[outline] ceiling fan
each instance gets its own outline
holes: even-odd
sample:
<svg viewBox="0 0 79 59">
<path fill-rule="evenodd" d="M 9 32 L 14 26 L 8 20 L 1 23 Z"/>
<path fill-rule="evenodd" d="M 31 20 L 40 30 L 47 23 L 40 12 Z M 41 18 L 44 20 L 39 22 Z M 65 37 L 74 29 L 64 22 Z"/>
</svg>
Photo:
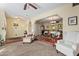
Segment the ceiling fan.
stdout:
<svg viewBox="0 0 79 59">
<path fill-rule="evenodd" d="M 35 10 L 38 9 L 37 6 L 36 6 L 32 3 L 25 3 L 24 8 L 24 10 L 27 10 L 28 5 L 29 6 L 35 9 Z"/>
</svg>

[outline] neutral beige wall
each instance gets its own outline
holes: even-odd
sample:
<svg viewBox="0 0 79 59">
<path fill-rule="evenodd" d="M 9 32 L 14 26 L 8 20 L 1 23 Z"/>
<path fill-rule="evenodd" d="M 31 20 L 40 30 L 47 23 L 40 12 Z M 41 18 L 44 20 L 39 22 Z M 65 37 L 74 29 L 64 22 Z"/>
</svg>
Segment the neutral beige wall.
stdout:
<svg viewBox="0 0 79 59">
<path fill-rule="evenodd" d="M 37 35 L 41 34 L 41 25 L 44 25 L 46 27 L 44 28 L 48 30 L 47 26 L 51 24 L 49 23 L 37 23 L 36 26 L 35 31 L 36 29 L 35 34 Z"/>
<path fill-rule="evenodd" d="M 7 38 L 11 38 L 20 37 L 24 35 L 24 31 L 27 30 L 28 30 L 27 27 L 27 21 L 20 18 L 17 18 L 7 17 Z M 17 29 L 14 29 L 16 28 L 12 25 L 15 23 L 19 24 L 18 25 Z"/>
<path fill-rule="evenodd" d="M 33 22 L 34 21 L 47 17 L 52 15 L 56 15 L 56 14 L 62 17 L 63 19 L 63 31 L 79 31 L 79 19 L 78 20 L 78 25 L 69 26 L 68 23 L 68 17 L 77 16 L 78 16 L 78 19 L 79 17 L 79 6 L 73 7 L 72 8 L 72 4 L 66 4 L 62 6 L 55 9 L 41 14 L 37 16 L 32 18 Z"/>
<path fill-rule="evenodd" d="M 35 26 L 35 35 L 40 35 L 41 33 L 41 28 L 40 28 L 42 24 L 38 23 L 36 23 Z"/>
</svg>

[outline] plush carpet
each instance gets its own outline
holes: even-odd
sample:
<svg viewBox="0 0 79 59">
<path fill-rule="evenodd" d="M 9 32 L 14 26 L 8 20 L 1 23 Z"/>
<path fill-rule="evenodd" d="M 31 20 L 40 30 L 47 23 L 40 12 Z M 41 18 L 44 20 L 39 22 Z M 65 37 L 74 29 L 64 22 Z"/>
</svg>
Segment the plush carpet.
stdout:
<svg viewBox="0 0 79 59">
<path fill-rule="evenodd" d="M 49 44 L 43 43 L 45 42 L 36 41 L 30 44 L 23 44 L 23 42 L 19 42 L 8 44 L 7 44 L 4 46 L 0 47 L 0 56 L 65 56 L 63 54 L 59 53 L 57 53 L 55 47 L 54 47 Z"/>
</svg>

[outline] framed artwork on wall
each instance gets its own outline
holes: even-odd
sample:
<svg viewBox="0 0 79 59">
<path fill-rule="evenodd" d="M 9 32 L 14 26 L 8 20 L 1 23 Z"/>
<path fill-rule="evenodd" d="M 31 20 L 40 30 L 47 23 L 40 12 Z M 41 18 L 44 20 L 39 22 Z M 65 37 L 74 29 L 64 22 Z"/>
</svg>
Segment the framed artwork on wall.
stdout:
<svg viewBox="0 0 79 59">
<path fill-rule="evenodd" d="M 79 5 L 79 3 L 72 3 L 72 5 L 73 7 Z"/>
<path fill-rule="evenodd" d="M 77 20 L 78 22 L 77 17 L 78 16 L 72 16 L 74 17 L 69 17 L 68 20 L 68 25 L 77 25 Z"/>
</svg>

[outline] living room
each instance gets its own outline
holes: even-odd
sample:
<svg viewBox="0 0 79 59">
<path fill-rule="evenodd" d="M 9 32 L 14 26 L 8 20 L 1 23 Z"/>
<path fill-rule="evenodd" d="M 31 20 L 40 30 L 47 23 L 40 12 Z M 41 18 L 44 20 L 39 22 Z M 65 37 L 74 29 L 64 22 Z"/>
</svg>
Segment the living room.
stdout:
<svg viewBox="0 0 79 59">
<path fill-rule="evenodd" d="M 66 3 L 66 4 L 61 5 L 62 3 L 60 4 L 60 7 L 57 7 L 57 8 L 53 9 L 52 10 L 50 9 L 50 10 L 48 10 L 48 11 L 44 12 L 45 10 L 43 12 L 39 13 L 36 15 L 34 14 L 34 15 L 29 15 L 34 17 L 28 18 L 28 15 L 25 14 L 25 12 L 27 12 L 26 10 L 23 10 L 23 8 L 22 9 L 15 8 L 16 5 L 18 5 L 17 3 L 16 4 L 3 4 L 1 6 L 2 9 L 0 10 L 0 16 L 1 16 L 1 19 L 0 19 L 0 32 L 2 36 L 1 36 L 2 38 L 1 38 L 1 44 L 2 42 L 6 42 L 6 38 L 7 38 L 7 40 L 12 41 L 13 42 L 14 41 L 14 43 L 12 43 L 10 44 L 11 46 L 10 47 L 5 47 L 6 49 L 3 48 L 3 47 L 1 47 L 2 50 L 0 50 L 4 52 L 5 51 L 5 53 L 1 53 L 1 55 L 20 55 L 20 54 L 16 54 L 15 53 L 14 54 L 13 53 L 11 54 L 11 52 L 17 51 L 16 50 L 18 50 L 18 48 L 20 48 L 20 46 L 21 46 L 21 50 L 24 45 L 24 50 L 21 51 L 20 49 L 20 52 L 25 51 L 21 54 L 24 55 L 23 53 L 25 53 L 25 55 L 28 55 L 29 54 L 30 55 L 31 54 L 32 56 L 33 54 L 30 52 L 30 54 L 29 53 L 25 53 L 26 50 L 28 50 L 29 51 L 31 48 L 29 47 L 30 49 L 27 49 L 25 50 L 25 47 L 28 48 L 28 44 L 21 45 L 22 43 L 19 44 L 20 46 L 19 47 L 17 46 L 18 43 L 15 43 L 15 41 L 16 39 L 15 39 L 16 37 L 20 37 L 19 40 L 17 40 L 19 43 L 20 41 L 24 43 L 27 43 L 27 42 L 29 43 L 29 42 L 33 41 L 29 37 L 32 37 L 32 36 L 35 37 L 35 39 L 37 39 L 45 44 L 48 44 L 48 47 L 49 47 L 49 45 L 53 45 L 55 47 L 55 49 L 52 48 L 52 50 L 54 50 L 55 51 L 55 54 L 54 55 L 62 55 L 63 52 L 63 54 L 69 56 L 77 55 L 79 52 L 78 52 L 79 50 L 78 50 L 79 48 L 78 48 L 78 43 L 79 43 L 78 37 L 79 38 L 79 24 L 78 23 L 79 23 L 78 19 L 79 20 L 78 17 L 79 17 L 79 5 L 76 5 L 75 7 L 73 3 Z M 40 45 L 42 46 L 41 44 L 39 45 L 39 42 L 35 41 L 35 43 L 33 42 L 32 44 L 29 44 L 29 46 L 34 46 L 34 49 L 35 49 L 35 46 L 39 45 L 38 48 L 39 48 Z M 24 13 L 23 15 L 17 11 L 16 10 L 23 10 Z M 9 50 L 6 50 L 7 48 L 9 49 L 9 48 L 12 49 L 13 51 L 10 52 L 8 53 L 8 52 L 6 52 L 6 51 L 9 51 Z M 9 10 L 9 9 L 14 8 L 14 9 L 12 10 L 13 12 L 12 13 L 7 13 L 7 11 L 10 12 L 11 10 Z M 42 52 L 39 54 L 39 52 L 36 54 L 35 55 L 41 55 Z M 24 17 L 20 17 L 24 15 L 27 16 L 25 19 Z M 43 5 L 41 3 L 39 4 L 37 3 L 37 5 Z M 35 10 L 31 8 L 33 10 L 32 12 L 34 12 L 35 11 L 36 12 L 36 10 Z M 50 3 L 48 3 L 49 5 L 54 4 L 52 3 L 50 4 Z M 44 53 L 44 50 L 45 50 L 45 46 L 44 49 L 42 49 Z M 9 46 L 9 44 L 6 44 L 3 46 L 8 45 Z M 17 14 L 21 16 L 16 16 Z M 43 55 L 46 54 L 47 56 L 48 54 L 45 53 Z M 24 6 L 24 4 L 21 5 L 21 6 Z M 42 39 L 41 37 L 43 36 L 43 40 Z M 50 39 L 52 39 L 53 41 L 51 42 L 51 40 Z M 16 49 L 16 46 L 18 47 L 17 49 Z M 8 6 L 9 6 L 9 9 L 8 9 Z M 5 7 L 5 8 L 2 8 L 2 7 Z M 40 37 L 40 35 L 43 35 Z M 23 38 L 20 40 L 20 38 Z M 29 11 L 28 13 L 30 13 Z M 12 14 L 14 14 L 13 16 Z M 53 33 L 52 35 L 51 33 Z M 40 40 L 39 38 L 41 38 Z M 25 45 L 27 45 L 27 47 Z M 14 51 L 13 49 L 15 49 Z M 33 50 L 33 51 L 35 51 L 35 50 Z M 38 51 L 37 49 L 36 51 Z M 58 51 L 56 52 L 56 50 Z M 49 55 L 51 54 L 49 53 Z M 30 10 L 30 7 L 29 7 Z M 14 13 L 15 10 L 15 13 Z M 11 15 L 12 15 L 12 18 Z M 28 39 L 27 39 L 28 36 Z M 44 40 L 45 37 L 45 40 Z M 15 47 L 15 48 L 12 47 Z M 20 6 L 20 4 L 19 5 Z M 48 6 L 48 5 L 46 4 Z M 50 8 L 52 8 L 50 7 Z M 37 11 L 37 12 L 39 12 Z M 6 12 L 6 14 L 5 13 Z M 6 16 L 6 15 L 8 15 Z M 49 38 L 51 38 L 49 39 Z M 50 44 L 50 43 L 52 43 Z M 39 51 L 40 51 L 41 49 Z M 48 51 L 46 50 L 46 51 Z M 49 52 L 51 52 L 49 51 Z M 44 3 L 43 3 L 44 4 Z M 30 4 L 29 4 L 30 5 Z M 58 4 L 59 5 L 59 4 Z M 38 7 L 39 8 L 39 7 Z M 18 13 L 17 13 L 18 12 Z M 15 15 L 15 16 L 14 16 Z M 35 15 L 35 16 L 34 16 Z M 28 34 L 28 35 L 27 34 Z M 13 39 L 13 40 L 12 40 Z M 27 40 L 26 40 L 27 39 Z M 43 41 L 44 41 L 44 42 Z M 12 44 L 12 45 L 11 44 Z M 33 45 L 32 45 L 33 44 Z M 33 47 L 32 47 L 33 48 Z M 43 47 L 42 47 L 43 48 Z M 50 48 L 51 48 L 51 47 Z M 13 49 L 12 49 L 13 48 Z M 50 50 L 51 50 L 51 49 Z M 6 50 L 6 51 L 5 51 Z M 32 51 L 32 50 L 31 50 Z M 75 51 L 74 51 L 75 50 Z M 19 52 L 19 51 L 18 52 Z M 34 53 L 34 52 L 33 52 Z M 48 53 L 48 52 L 47 53 Z M 58 52 L 58 53 L 57 53 Z M 6 54 L 5 54 L 6 53 Z M 52 55 L 53 55 L 53 54 Z"/>
</svg>

